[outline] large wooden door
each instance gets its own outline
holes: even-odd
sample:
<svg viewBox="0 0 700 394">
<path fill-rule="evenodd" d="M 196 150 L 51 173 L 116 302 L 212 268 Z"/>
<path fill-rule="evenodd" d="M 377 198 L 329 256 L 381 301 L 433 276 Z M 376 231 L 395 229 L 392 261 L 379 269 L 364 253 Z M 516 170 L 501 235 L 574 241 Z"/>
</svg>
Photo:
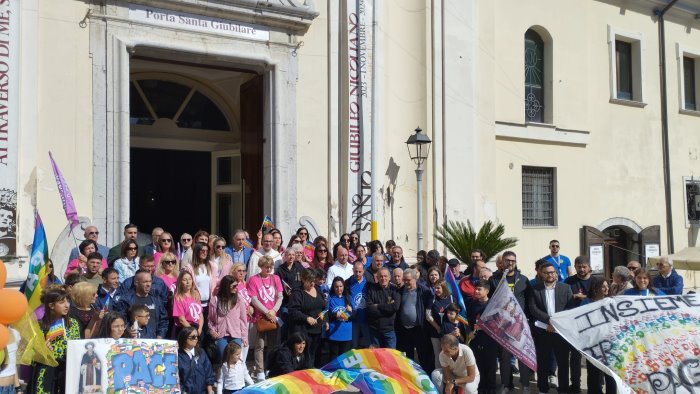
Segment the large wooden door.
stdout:
<svg viewBox="0 0 700 394">
<path fill-rule="evenodd" d="M 591 261 L 591 267 L 594 274 L 603 274 L 605 278 L 610 278 L 612 270 L 609 254 L 610 243 L 612 240 L 604 233 L 591 226 L 584 226 L 581 230 L 581 255 L 587 255 Z"/>
<path fill-rule="evenodd" d="M 660 256 L 660 225 L 653 225 L 655 226 L 650 226 L 644 229 L 639 233 L 640 255 L 644 256 L 644 261 L 640 261 L 644 266 L 648 264 L 649 257 L 653 257 Z"/>
<path fill-rule="evenodd" d="M 260 227 L 264 216 L 263 197 L 264 190 L 263 177 L 263 146 L 264 142 L 263 135 L 263 117 L 264 111 L 263 76 L 257 75 L 242 85 L 240 89 L 241 131 L 241 173 L 243 190 L 244 212 L 244 226 L 253 236 Z"/>
</svg>

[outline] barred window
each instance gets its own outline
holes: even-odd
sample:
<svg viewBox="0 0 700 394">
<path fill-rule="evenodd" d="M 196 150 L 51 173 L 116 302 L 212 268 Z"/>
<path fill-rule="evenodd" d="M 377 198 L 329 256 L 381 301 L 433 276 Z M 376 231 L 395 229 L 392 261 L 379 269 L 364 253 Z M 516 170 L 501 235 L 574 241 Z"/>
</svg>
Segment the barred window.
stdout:
<svg viewBox="0 0 700 394">
<path fill-rule="evenodd" d="M 522 166 L 522 208 L 523 226 L 527 227 L 548 226 L 556 226 L 555 197 L 555 168 Z"/>
</svg>

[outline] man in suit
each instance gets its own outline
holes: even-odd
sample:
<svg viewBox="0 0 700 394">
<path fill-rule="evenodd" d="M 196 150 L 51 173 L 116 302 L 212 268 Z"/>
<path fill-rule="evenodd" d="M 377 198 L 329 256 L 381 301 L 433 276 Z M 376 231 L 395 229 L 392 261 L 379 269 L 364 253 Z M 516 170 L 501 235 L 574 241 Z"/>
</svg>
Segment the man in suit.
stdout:
<svg viewBox="0 0 700 394">
<path fill-rule="evenodd" d="M 559 371 L 557 392 L 566 394 L 569 390 L 569 345 L 556 331 L 550 323 L 550 318 L 553 314 L 573 307 L 574 303 L 573 293 L 569 285 L 558 282 L 558 270 L 550 263 L 544 263 L 539 267 L 544 279 L 533 287 L 528 302 L 531 318 L 535 321 L 534 336 L 538 365 L 537 382 L 539 393 L 548 393 L 550 386 L 548 381 L 549 359 L 550 352 L 554 351 Z"/>
</svg>

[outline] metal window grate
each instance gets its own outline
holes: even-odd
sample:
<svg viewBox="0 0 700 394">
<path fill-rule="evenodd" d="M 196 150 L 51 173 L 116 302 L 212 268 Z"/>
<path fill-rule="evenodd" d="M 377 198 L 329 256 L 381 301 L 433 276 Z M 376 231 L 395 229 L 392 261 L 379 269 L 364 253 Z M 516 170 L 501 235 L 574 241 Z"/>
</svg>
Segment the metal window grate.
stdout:
<svg viewBox="0 0 700 394">
<path fill-rule="evenodd" d="M 522 208 L 523 226 L 555 226 L 554 185 L 554 168 L 536 167 L 522 167 Z"/>
</svg>

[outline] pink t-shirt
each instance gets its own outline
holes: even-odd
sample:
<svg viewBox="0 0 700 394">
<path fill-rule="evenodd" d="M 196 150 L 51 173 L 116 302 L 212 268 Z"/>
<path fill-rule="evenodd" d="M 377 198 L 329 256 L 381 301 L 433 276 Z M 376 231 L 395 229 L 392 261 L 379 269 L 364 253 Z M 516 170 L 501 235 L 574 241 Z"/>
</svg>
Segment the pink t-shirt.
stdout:
<svg viewBox="0 0 700 394">
<path fill-rule="evenodd" d="M 265 278 L 261 278 L 260 275 L 255 275 L 249 279 L 247 284 L 248 294 L 251 298 L 256 297 L 267 309 L 271 309 L 275 306 L 277 294 L 283 291 L 283 289 L 280 278 L 276 275 L 272 274 Z M 262 315 L 256 308 L 254 317 L 256 318 Z"/>
<path fill-rule="evenodd" d="M 166 286 L 169 290 L 171 294 L 174 294 L 176 288 L 176 284 L 177 278 L 170 275 L 162 274 L 163 275 L 158 275 L 159 278 L 163 280 Z"/>
<path fill-rule="evenodd" d="M 173 301 L 173 312 L 172 314 L 175 319 L 175 325 L 180 326 L 178 317 L 182 316 L 191 324 L 195 323 L 199 324 L 199 319 L 203 309 L 201 303 L 190 296 L 188 296 L 181 298 L 175 298 Z"/>
<path fill-rule="evenodd" d="M 251 299 L 245 282 L 238 282 L 238 295 L 241 300 L 243 300 L 246 310 L 246 314 L 247 316 L 247 311 L 249 304 L 250 306 Z"/>
</svg>

